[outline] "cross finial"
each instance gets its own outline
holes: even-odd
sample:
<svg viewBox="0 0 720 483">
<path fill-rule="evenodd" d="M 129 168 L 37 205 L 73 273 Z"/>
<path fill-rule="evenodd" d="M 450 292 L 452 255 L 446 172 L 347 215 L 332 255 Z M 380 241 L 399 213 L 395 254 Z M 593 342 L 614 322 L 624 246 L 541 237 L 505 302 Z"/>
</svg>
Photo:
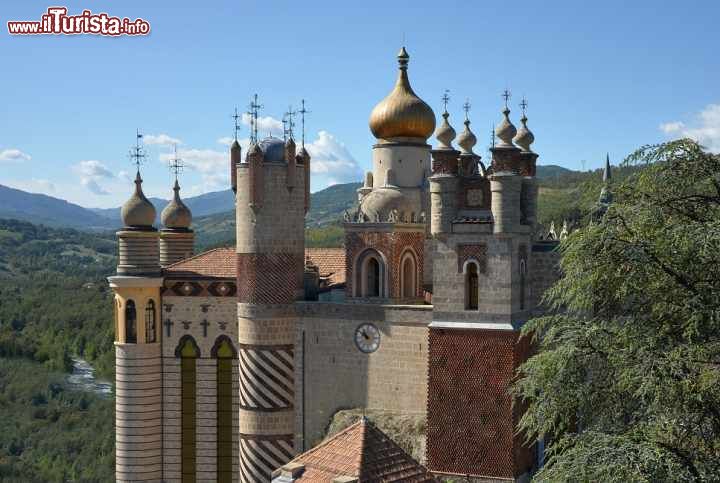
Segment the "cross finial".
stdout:
<svg viewBox="0 0 720 483">
<path fill-rule="evenodd" d="M 182 159 L 179 158 L 177 152 L 177 144 L 174 144 L 174 154 L 172 159 L 170 160 L 169 165 L 170 170 L 174 173 L 176 183 L 178 181 L 178 177 L 184 166 Z"/>
<path fill-rule="evenodd" d="M 235 107 L 234 114 L 235 115 L 231 116 L 234 120 L 234 140 L 237 141 L 238 139 L 238 133 L 240 129 L 239 120 L 242 117 L 238 113 L 237 107 Z"/>
<path fill-rule="evenodd" d="M 449 94 L 450 91 L 447 89 L 445 89 L 442 99 L 444 106 L 444 112 L 447 112 L 447 105 L 450 99 Z"/>
<path fill-rule="evenodd" d="M 528 107 L 528 103 L 524 95 L 519 105 L 521 107 L 522 111 L 522 115 L 525 116 L 527 107 Z"/>
<path fill-rule="evenodd" d="M 505 107 L 507 110 L 508 106 L 508 102 L 511 97 L 511 92 L 506 88 L 503 93 L 502 96 L 504 99 L 505 103 Z"/>
<path fill-rule="evenodd" d="M 143 148 L 142 142 L 143 134 L 137 128 L 136 133 L 136 145 L 130 150 L 129 155 L 132 163 L 136 165 L 137 172 L 139 173 L 140 166 L 145 160 L 147 156 Z"/>
<path fill-rule="evenodd" d="M 465 116 L 466 120 L 469 120 L 469 112 L 471 108 L 471 105 L 469 101 L 469 98 L 466 98 L 466 100 L 462 107 L 465 112 Z"/>
<path fill-rule="evenodd" d="M 288 106 L 288 111 L 284 113 L 284 118 L 287 118 L 286 125 L 287 123 L 286 132 L 284 133 L 284 137 L 286 134 L 289 139 L 293 139 L 295 123 L 294 119 L 298 112 L 299 111 L 293 110 L 292 106 Z"/>
<path fill-rule="evenodd" d="M 491 139 L 491 147 L 494 148 L 495 148 L 496 138 L 495 129 L 495 125 L 494 122 L 492 126 Z"/>
<path fill-rule="evenodd" d="M 259 110 L 263 108 L 264 106 L 258 103 L 258 95 L 254 93 L 254 95 L 248 108 L 249 108 L 248 114 L 250 115 L 251 119 L 251 140 L 256 143 L 258 140 L 257 129 L 258 131 L 258 116 Z"/>
<path fill-rule="evenodd" d="M 305 101 L 303 98 L 301 101 L 301 109 L 297 112 L 301 114 L 302 137 L 302 145 L 304 148 L 305 136 L 305 114 L 307 113 L 311 113 L 305 107 Z"/>
</svg>

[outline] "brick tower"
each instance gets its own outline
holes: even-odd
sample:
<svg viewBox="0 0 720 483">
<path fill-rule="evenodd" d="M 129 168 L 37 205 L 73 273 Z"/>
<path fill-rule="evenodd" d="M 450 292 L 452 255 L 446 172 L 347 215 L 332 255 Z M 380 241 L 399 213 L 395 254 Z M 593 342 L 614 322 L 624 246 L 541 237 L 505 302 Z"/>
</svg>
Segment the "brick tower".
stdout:
<svg viewBox="0 0 720 483">
<path fill-rule="evenodd" d="M 486 171 L 472 148 L 476 141 L 469 128 L 469 119 L 459 141 L 463 152 L 453 149 L 454 131 L 448 122 L 448 112 L 443 113 L 444 121 L 436 133 L 439 144 L 432 152 L 431 201 L 431 232 L 434 240 L 433 267 L 433 315 L 429 338 L 429 377 L 427 419 L 427 462 L 429 470 L 442 474 L 469 476 L 484 481 L 520 479 L 533 468 L 533 453 L 514 432 L 520 413 L 507 392 L 516 368 L 529 356 L 528 342 L 519 338 L 519 330 L 531 313 L 529 277 L 537 195 L 534 177 L 536 155 L 530 151 L 532 135 L 524 123 L 519 133 L 509 120 L 509 110 L 506 103 L 503 121 L 495 130 L 499 141 L 492 149 L 492 164 Z"/>
<path fill-rule="evenodd" d="M 304 224 L 307 188 L 305 167 L 309 162 L 309 156 L 303 147 L 298 155 L 292 136 L 286 141 L 271 137 L 259 142 L 255 139 L 249 148 L 245 161 L 237 164 L 236 183 L 238 322 L 238 338 L 240 377 L 240 411 L 239 420 L 240 462 L 240 482 L 269 482 L 272 471 L 284 465 L 294 456 L 295 393 L 294 380 L 296 319 L 294 301 L 303 297 L 304 245 Z"/>
</svg>

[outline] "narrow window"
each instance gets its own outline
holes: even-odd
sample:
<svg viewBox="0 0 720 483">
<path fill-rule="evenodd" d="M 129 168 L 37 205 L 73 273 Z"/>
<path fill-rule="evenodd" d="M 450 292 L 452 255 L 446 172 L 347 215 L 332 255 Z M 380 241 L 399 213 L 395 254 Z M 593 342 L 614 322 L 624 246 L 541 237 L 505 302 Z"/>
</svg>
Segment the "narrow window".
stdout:
<svg viewBox="0 0 720 483">
<path fill-rule="evenodd" d="M 232 419 L 233 415 L 232 406 L 232 363 L 234 356 L 234 350 L 227 338 L 223 338 L 216 346 L 215 355 L 217 359 L 217 473 L 217 482 L 222 483 L 232 483 Z"/>
<path fill-rule="evenodd" d="M 478 282 L 478 274 L 477 265 L 474 263 L 468 263 L 466 271 L 466 310 L 477 310 L 478 308 L 479 287 Z"/>
<path fill-rule="evenodd" d="M 520 310 L 524 310 L 525 306 L 526 278 L 526 264 L 525 260 L 521 260 L 520 263 Z"/>
<path fill-rule="evenodd" d="M 196 387 L 197 383 L 196 366 L 196 360 L 199 355 L 199 351 L 192 337 L 183 337 L 176 353 L 181 359 L 181 479 L 182 483 L 195 483 L 196 473 Z"/>
<path fill-rule="evenodd" d="M 146 306 L 145 311 L 145 331 L 146 342 L 151 343 L 156 342 L 156 316 L 155 305 L 153 300 L 149 300 Z"/>
<path fill-rule="evenodd" d="M 412 298 L 416 296 L 416 285 L 415 276 L 416 272 L 415 265 L 412 255 L 409 255 L 404 258 L 402 266 L 403 286 L 403 298 Z"/>
<path fill-rule="evenodd" d="M 367 297 L 380 297 L 380 264 L 376 258 L 373 257 L 368 260 L 367 267 Z"/>
<path fill-rule="evenodd" d="M 133 300 L 129 300 L 126 302 L 125 315 L 125 343 L 137 343 L 137 316 L 136 311 L 135 304 Z"/>
</svg>

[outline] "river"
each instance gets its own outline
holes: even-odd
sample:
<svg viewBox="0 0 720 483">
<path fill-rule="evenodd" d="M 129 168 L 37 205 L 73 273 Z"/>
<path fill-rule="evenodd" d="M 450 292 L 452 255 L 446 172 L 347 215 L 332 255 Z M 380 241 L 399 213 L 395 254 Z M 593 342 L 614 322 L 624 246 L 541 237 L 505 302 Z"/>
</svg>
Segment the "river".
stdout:
<svg viewBox="0 0 720 483">
<path fill-rule="evenodd" d="M 94 368 L 86 361 L 80 358 L 72 358 L 72 373 L 67 378 L 67 384 L 71 390 L 84 391 L 94 393 L 102 397 L 109 398 L 112 394 L 112 383 L 94 378 Z"/>
</svg>

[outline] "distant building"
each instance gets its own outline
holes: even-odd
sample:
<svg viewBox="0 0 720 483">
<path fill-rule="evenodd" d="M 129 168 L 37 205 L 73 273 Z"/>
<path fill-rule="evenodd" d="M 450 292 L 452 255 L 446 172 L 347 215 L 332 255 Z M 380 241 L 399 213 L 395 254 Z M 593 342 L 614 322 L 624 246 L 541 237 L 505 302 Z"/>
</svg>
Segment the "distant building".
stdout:
<svg viewBox="0 0 720 483">
<path fill-rule="evenodd" d="M 339 436 L 317 448 L 335 411 L 347 408 L 364 408 L 425 416 L 427 445 L 425 467 L 411 461 L 374 427 L 362 421 L 343 434 L 357 443 L 358 432 L 369 435 L 361 451 L 380 451 L 372 445 L 386 445 L 417 479 L 383 477 L 381 481 L 428 481 L 425 468 L 436 475 L 461 475 L 484 481 L 524 479 L 533 469 L 535 453 L 514 430 L 522 411 L 506 392 L 518 366 L 531 354 L 530 341 L 518 339 L 521 326 L 538 311 L 539 298 L 557 276 L 557 241 L 536 240 L 537 206 L 536 158 L 524 111 L 519 130 L 512 124 L 506 104 L 487 168 L 473 150 L 476 140 L 466 115 L 464 131 L 456 138 L 446 109 L 438 129 L 434 111 L 412 91 L 407 73 L 409 56 L 403 47 L 398 56 L 399 69 L 394 90 L 371 111 L 370 127 L 378 142 L 373 147 L 373 168 L 358 191 L 358 211 L 345 214 L 345 249 L 304 249 L 304 225 L 309 203 L 310 155 L 291 138 L 255 140 L 243 159 L 237 141 L 230 148 L 231 183 L 236 193 L 237 246 L 193 255 L 192 215 L 181 199 L 177 182 L 174 198 L 162 213 L 163 230 L 154 229 L 155 209 L 143 194 L 139 172 L 135 192 L 123 208 L 117 274 L 108 279 L 115 293 L 116 362 L 116 476 L 118 481 L 235 481 L 250 482 L 291 481 L 301 464 L 308 476 L 321 469 L 312 457 L 343 440 Z M 376 482 L 360 471 L 343 477 Z M 337 451 L 352 459 L 349 447 L 340 444 Z M 427 141 L 434 131 L 438 142 L 433 149 Z"/>
</svg>

